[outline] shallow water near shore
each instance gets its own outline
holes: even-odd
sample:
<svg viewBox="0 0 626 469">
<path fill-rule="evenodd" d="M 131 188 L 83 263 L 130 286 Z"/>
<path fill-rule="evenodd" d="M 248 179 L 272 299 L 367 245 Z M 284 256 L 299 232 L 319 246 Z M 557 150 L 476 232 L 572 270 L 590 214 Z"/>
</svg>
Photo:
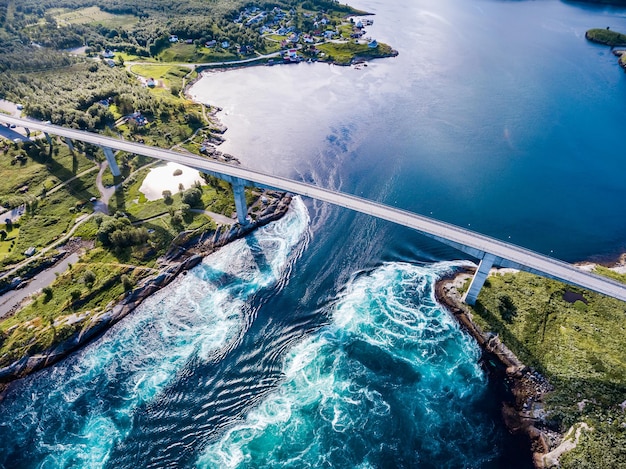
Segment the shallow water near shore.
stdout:
<svg viewBox="0 0 626 469">
<path fill-rule="evenodd" d="M 0 468 L 321 467 L 531 467 L 528 451 L 508 435 L 499 417 L 500 389 L 490 382 L 478 364 L 479 350 L 432 298 L 433 282 L 463 255 L 407 229 L 312 201 L 295 201 L 289 216 L 207 258 L 203 265 L 166 287 L 87 349 L 13 386 L 0 408 Z M 626 111 L 626 79 L 609 49 L 585 42 L 584 30 L 597 26 L 626 31 L 626 10 L 568 4 L 559 1 L 513 2 L 492 0 L 435 2 L 423 0 L 409 2 L 371 0 L 352 4 L 377 14 L 367 34 L 400 50 L 399 57 L 375 61 L 360 69 L 314 64 L 252 68 L 209 74 L 190 90 L 196 99 L 224 108 L 219 116 L 229 128 L 222 150 L 238 157 L 244 165 L 311 182 L 436 217 L 571 261 L 613 257 L 626 248 L 626 220 L 623 216 L 626 165 L 621 148 Z"/>
</svg>

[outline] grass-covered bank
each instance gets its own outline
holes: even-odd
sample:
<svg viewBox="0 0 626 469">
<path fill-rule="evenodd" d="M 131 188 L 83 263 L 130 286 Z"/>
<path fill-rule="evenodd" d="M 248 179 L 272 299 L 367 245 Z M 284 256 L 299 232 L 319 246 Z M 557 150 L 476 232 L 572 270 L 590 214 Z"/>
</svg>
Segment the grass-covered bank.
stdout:
<svg viewBox="0 0 626 469">
<path fill-rule="evenodd" d="M 490 276 L 470 313 L 472 320 L 485 333 L 493 332 L 526 365 L 538 371 L 547 379 L 554 389 L 544 395 L 537 406 L 543 424 L 564 434 L 571 426 L 583 422 L 591 429 L 581 430 L 578 444 L 560 457 L 560 466 L 564 468 L 600 467 L 607 468 L 623 467 L 626 456 L 626 414 L 624 410 L 626 397 L 626 303 L 527 273 L 521 272 Z M 531 409 L 517 409 L 524 413 Z"/>
</svg>

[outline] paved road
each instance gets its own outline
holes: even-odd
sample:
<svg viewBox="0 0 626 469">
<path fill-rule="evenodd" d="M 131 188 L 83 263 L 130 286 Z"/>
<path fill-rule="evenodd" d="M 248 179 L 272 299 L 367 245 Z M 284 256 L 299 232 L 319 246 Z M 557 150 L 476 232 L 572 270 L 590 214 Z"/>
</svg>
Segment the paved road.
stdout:
<svg viewBox="0 0 626 469">
<path fill-rule="evenodd" d="M 202 171 L 220 174 L 225 179 L 238 179 L 250 186 L 267 187 L 302 195 L 337 205 L 412 228 L 427 235 L 448 243 L 479 258 L 485 253 L 490 253 L 507 261 L 499 265 L 525 267 L 529 270 L 626 301 L 626 286 L 617 282 L 582 270 L 570 264 L 540 254 L 457 226 L 351 195 L 321 188 L 305 183 L 211 160 L 196 156 L 125 141 L 87 132 L 13 118 L 0 114 L 0 122 L 7 122 L 22 126 L 27 125 L 34 129 L 114 149 L 179 163 Z"/>
<path fill-rule="evenodd" d="M 124 64 L 128 69 L 134 65 L 143 65 L 147 66 L 154 65 L 169 65 L 189 68 L 192 70 L 199 67 L 202 68 L 211 68 L 227 66 L 243 65 L 281 56 L 283 51 L 279 51 L 268 54 L 256 56 L 251 58 L 233 61 L 213 62 L 191 63 L 184 63 L 169 62 L 165 63 L 155 62 L 129 61 L 125 61 Z"/>
<path fill-rule="evenodd" d="M 44 270 L 26 284 L 26 286 L 16 290 L 11 290 L 0 296 L 0 319 L 10 313 L 13 308 L 19 304 L 26 298 L 33 293 L 49 285 L 55 280 L 57 275 L 67 270 L 68 266 L 77 262 L 79 257 L 77 253 L 72 253 L 50 268 Z"/>
</svg>

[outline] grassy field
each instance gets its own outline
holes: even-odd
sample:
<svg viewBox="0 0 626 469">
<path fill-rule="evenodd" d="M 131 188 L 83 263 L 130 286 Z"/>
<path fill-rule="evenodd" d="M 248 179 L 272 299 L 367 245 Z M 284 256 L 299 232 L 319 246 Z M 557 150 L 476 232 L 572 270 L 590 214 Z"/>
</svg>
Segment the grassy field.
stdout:
<svg viewBox="0 0 626 469">
<path fill-rule="evenodd" d="M 591 29 L 586 32 L 586 38 L 591 41 L 611 46 L 615 46 L 626 45 L 626 34 L 624 34 L 606 29 Z"/>
<path fill-rule="evenodd" d="M 15 248 L 15 242 L 19 237 L 19 226 L 0 224 L 0 229 L 7 231 L 7 236 L 4 240 L 0 240 L 0 261 L 16 251 Z"/>
<path fill-rule="evenodd" d="M 360 58 L 364 59 L 388 56 L 393 54 L 392 48 L 384 44 L 379 43 L 376 48 L 371 48 L 366 44 L 357 44 L 352 41 L 344 43 L 327 43 L 318 45 L 317 48 L 327 55 L 321 59 L 341 64 L 349 64 L 355 58 Z"/>
<path fill-rule="evenodd" d="M 66 26 L 74 24 L 91 24 L 95 25 L 99 24 L 111 28 L 121 27 L 120 28 L 131 26 L 137 22 L 138 18 L 131 15 L 116 15 L 103 11 L 98 6 L 92 6 L 75 10 L 59 9 L 49 10 L 49 12 L 57 22 L 58 24 Z"/>
<path fill-rule="evenodd" d="M 203 47 L 196 48 L 194 44 L 177 43 L 168 48 L 164 49 L 158 56 L 163 62 L 182 63 L 202 63 L 217 62 L 235 60 L 239 58 L 237 54 L 219 49 L 211 49 Z"/>
<path fill-rule="evenodd" d="M 153 65 L 137 64 L 130 67 L 132 73 L 139 75 L 145 78 L 152 78 L 156 80 L 162 80 L 167 88 L 175 87 L 180 90 L 183 88 L 183 79 L 189 75 L 195 75 L 196 72 L 187 67 L 158 64 Z"/>
<path fill-rule="evenodd" d="M 94 250 L 84 262 L 77 264 L 56 279 L 52 287 L 37 295 L 32 302 L 12 317 L 0 323 L 0 331 L 5 338 L 0 343 L 0 367 L 26 354 L 39 352 L 82 329 L 94 315 L 104 310 L 108 304 L 121 298 L 128 287 L 149 274 L 150 270 L 133 268 L 114 262 L 90 262 L 100 254 L 102 250 Z"/>
<path fill-rule="evenodd" d="M 474 320 L 486 331 L 497 333 L 501 339 L 524 363 L 537 369 L 556 387 L 548 396 L 547 406 L 551 421 L 563 431 L 576 422 L 586 421 L 594 430 L 585 434 L 576 450 L 562 457 L 562 467 L 617 467 L 616 461 L 626 461 L 626 429 L 624 413 L 619 406 L 626 398 L 626 303 L 617 300 L 522 272 L 489 277 L 473 310 Z"/>
<path fill-rule="evenodd" d="M 47 144 L 42 141 L 38 152 L 25 150 L 23 146 L 12 144 L 5 146 L 4 156 L 0 158 L 0 200 L 3 204 L 10 198 L 19 196 L 17 190 L 28 185 L 27 194 L 39 195 L 44 188 L 49 189 L 59 183 L 67 180 L 81 172 L 95 165 L 94 161 L 90 160 L 78 152 L 71 152 L 66 145 L 56 145 L 51 155 Z"/>
<path fill-rule="evenodd" d="M 25 204 L 25 211 L 21 218 L 9 229 L 5 228 L 8 233 L 7 239 L 0 242 L 0 265 L 6 266 L 24 259 L 24 251 L 31 247 L 41 248 L 57 239 L 72 226 L 77 216 L 83 213 L 90 213 L 92 209 L 88 201 L 99 194 L 93 189 L 96 173 L 92 171 L 80 177 L 77 175 L 93 167 L 97 164 L 78 151 L 72 152 L 64 144 L 56 144 L 50 149 L 44 140 L 35 145 L 12 145 L 5 147 L 4 157 L 0 159 L 0 200 L 3 206 L 14 207 Z M 65 187 L 60 183 L 70 181 Z"/>
</svg>

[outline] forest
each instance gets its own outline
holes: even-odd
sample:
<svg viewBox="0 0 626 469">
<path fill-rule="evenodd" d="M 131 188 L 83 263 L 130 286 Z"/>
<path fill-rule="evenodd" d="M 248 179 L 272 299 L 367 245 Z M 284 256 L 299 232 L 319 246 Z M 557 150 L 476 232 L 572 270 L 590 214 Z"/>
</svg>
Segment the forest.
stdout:
<svg viewBox="0 0 626 469">
<path fill-rule="evenodd" d="M 86 46 L 88 55 L 108 49 L 113 49 L 144 57 L 155 56 L 168 45 L 169 35 L 192 39 L 195 44 L 203 44 L 211 40 L 228 40 L 232 43 L 251 45 L 257 50 L 263 52 L 266 44 L 259 35 L 258 27 L 244 27 L 234 24 L 233 20 L 245 5 L 271 9 L 276 6 L 287 10 L 304 5 L 301 0 L 280 0 L 269 2 L 246 2 L 242 0 L 194 0 L 175 4 L 170 0 L 97 0 L 50 0 L 41 2 L 34 0 L 0 0 L 0 71 L 32 71 L 68 65 L 72 59 L 60 51 Z M 355 10 L 332 0 L 308 0 L 304 3 L 307 9 L 349 13 Z M 87 10 L 100 12 L 93 17 L 81 17 L 80 12 Z"/>
<path fill-rule="evenodd" d="M 270 9 L 276 6 L 286 10 L 296 10 L 304 5 L 310 10 L 320 10 L 342 14 L 356 11 L 333 0 L 281 0 L 254 4 L 240 0 L 193 0 L 181 4 L 166 0 L 43 0 L 0 0 L 0 98 L 24 104 L 25 114 L 36 119 L 87 130 L 101 130 L 112 125 L 115 119 L 139 110 L 150 120 L 161 117 L 164 122 L 171 113 L 163 98 L 142 87 L 123 67 L 123 58 L 116 58 L 116 67 L 110 67 L 97 60 L 102 52 L 109 50 L 154 61 L 174 60 L 161 52 L 171 50 L 170 37 L 174 35 L 194 45 L 185 47 L 198 50 L 210 41 L 228 41 L 231 45 L 229 50 L 222 53 L 235 56 L 237 45 L 241 44 L 263 54 L 266 50 L 266 41 L 261 37 L 259 25 L 245 26 L 234 21 L 245 6 Z M 83 48 L 80 54 L 67 53 L 74 48 Z M 178 87 L 172 87 L 172 95 L 179 93 Z"/>
</svg>

